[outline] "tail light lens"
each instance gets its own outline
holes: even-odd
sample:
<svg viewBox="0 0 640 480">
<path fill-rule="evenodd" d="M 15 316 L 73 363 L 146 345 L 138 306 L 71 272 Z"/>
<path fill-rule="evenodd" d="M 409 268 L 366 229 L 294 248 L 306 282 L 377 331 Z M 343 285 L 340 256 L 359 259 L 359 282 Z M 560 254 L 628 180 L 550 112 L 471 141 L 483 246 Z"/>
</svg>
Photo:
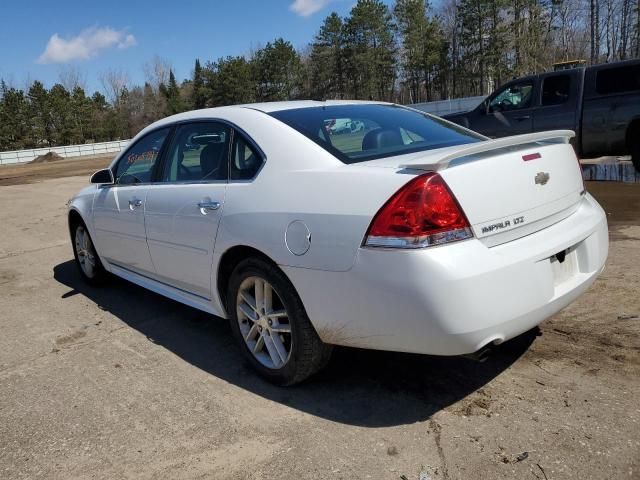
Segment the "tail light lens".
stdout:
<svg viewBox="0 0 640 480">
<path fill-rule="evenodd" d="M 365 246 L 400 248 L 419 248 L 467 239 L 473 236 L 468 220 L 441 176 L 436 173 L 428 173 L 415 178 L 400 189 L 378 212 L 369 228 L 364 242 Z"/>
</svg>

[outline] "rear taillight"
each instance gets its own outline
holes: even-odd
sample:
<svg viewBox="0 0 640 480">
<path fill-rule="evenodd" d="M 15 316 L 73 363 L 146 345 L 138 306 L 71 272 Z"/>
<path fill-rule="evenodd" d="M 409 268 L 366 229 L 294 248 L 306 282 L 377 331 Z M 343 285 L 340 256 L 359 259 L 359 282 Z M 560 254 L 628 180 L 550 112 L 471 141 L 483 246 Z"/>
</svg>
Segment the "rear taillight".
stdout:
<svg viewBox="0 0 640 480">
<path fill-rule="evenodd" d="M 364 240 L 364 246 L 400 248 L 418 248 L 471 238 L 473 235 L 468 221 L 453 195 L 440 175 L 436 173 L 427 173 L 414 179 L 401 188 L 380 210 L 375 216 Z"/>
</svg>

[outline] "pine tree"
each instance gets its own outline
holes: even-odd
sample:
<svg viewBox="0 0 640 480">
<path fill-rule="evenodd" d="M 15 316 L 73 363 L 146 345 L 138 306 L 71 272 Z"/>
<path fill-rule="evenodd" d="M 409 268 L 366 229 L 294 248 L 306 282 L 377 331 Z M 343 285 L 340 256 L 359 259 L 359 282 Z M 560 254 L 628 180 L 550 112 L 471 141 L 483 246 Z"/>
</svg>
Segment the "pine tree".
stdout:
<svg viewBox="0 0 640 480">
<path fill-rule="evenodd" d="M 191 102 L 194 109 L 200 109 L 206 107 L 206 94 L 204 88 L 204 80 L 203 71 L 199 59 L 195 59 L 195 63 L 192 88 L 191 97 Z"/>
<path fill-rule="evenodd" d="M 430 101 L 434 94 L 434 84 L 437 68 L 440 58 L 442 40 L 437 23 L 427 16 L 428 3 L 424 0 L 398 0 L 394 8 L 394 13 L 399 30 L 401 34 L 402 42 L 401 62 L 404 80 L 411 93 L 409 102 L 416 103 L 425 100 Z"/>
<path fill-rule="evenodd" d="M 50 146 L 54 145 L 53 130 L 49 105 L 48 92 L 40 81 L 34 81 L 29 89 L 28 95 L 29 101 L 29 116 L 31 119 L 31 127 L 29 145 L 38 146 L 44 143 Z"/>
<path fill-rule="evenodd" d="M 392 98 L 396 73 L 396 66 L 395 27 L 389 8 L 380 0 L 358 0 L 345 24 L 345 69 L 350 82 L 351 93 L 355 98 L 368 99 L 388 100 Z"/>
<path fill-rule="evenodd" d="M 31 122 L 29 116 L 27 100 L 23 91 L 8 87 L 2 79 L 0 82 L 0 150 L 15 150 L 29 147 L 29 126 Z"/>
<path fill-rule="evenodd" d="M 216 62 L 208 65 L 206 70 L 208 77 L 208 87 L 212 105 L 216 106 L 223 105 L 231 105 L 251 102 L 255 101 L 256 84 L 253 78 L 252 66 L 243 56 L 233 57 L 230 56 L 226 58 L 221 58 Z"/>
<path fill-rule="evenodd" d="M 257 86 L 257 99 L 261 101 L 269 101 L 295 99 L 301 91 L 301 64 L 300 57 L 293 47 L 291 43 L 279 37 L 273 43 L 269 42 L 265 47 L 255 52 L 254 57 L 251 62 L 254 80 Z"/>
<path fill-rule="evenodd" d="M 345 92 L 344 83 L 343 49 L 344 35 L 343 22 L 337 13 L 332 12 L 325 20 L 313 43 L 310 58 L 310 79 L 312 96 L 320 98 L 342 98 Z"/>
<path fill-rule="evenodd" d="M 182 101 L 179 88 L 174 74 L 172 70 L 169 71 L 169 79 L 167 88 L 162 88 L 165 85 L 161 85 L 161 91 L 164 93 L 167 103 L 167 115 L 172 115 L 184 111 L 184 107 Z"/>
</svg>

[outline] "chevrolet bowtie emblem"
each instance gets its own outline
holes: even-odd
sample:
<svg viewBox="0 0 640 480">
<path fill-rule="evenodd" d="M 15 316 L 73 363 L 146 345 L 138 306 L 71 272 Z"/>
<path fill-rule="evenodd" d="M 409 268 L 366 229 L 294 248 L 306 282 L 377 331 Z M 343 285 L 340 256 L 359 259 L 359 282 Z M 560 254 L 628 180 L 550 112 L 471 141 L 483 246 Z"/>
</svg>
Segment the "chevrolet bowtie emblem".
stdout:
<svg viewBox="0 0 640 480">
<path fill-rule="evenodd" d="M 535 177 L 535 184 L 544 185 L 549 181 L 550 177 L 549 173 L 543 172 L 538 172 Z"/>
</svg>

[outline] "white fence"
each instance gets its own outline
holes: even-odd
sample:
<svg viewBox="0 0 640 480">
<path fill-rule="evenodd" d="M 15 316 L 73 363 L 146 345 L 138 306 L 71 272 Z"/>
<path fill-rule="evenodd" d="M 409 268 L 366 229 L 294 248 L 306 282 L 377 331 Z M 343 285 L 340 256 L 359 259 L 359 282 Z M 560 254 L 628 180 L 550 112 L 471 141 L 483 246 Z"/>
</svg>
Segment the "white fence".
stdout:
<svg viewBox="0 0 640 480">
<path fill-rule="evenodd" d="M 35 149 L 0 152 L 0 165 L 22 163 L 28 162 L 33 160 L 37 157 L 45 154 L 49 152 L 53 152 L 58 154 L 65 158 L 69 158 L 96 155 L 104 155 L 112 153 L 118 153 L 128 144 L 130 140 L 118 140 L 120 141 L 105 142 L 77 145 L 39 148 Z"/>
<path fill-rule="evenodd" d="M 486 97 L 482 96 L 475 97 L 470 97 L 447 100 L 436 101 L 432 102 L 414 104 L 410 105 L 413 108 L 427 112 L 436 115 L 442 115 L 467 111 L 471 110 L 478 106 Z"/>
</svg>

